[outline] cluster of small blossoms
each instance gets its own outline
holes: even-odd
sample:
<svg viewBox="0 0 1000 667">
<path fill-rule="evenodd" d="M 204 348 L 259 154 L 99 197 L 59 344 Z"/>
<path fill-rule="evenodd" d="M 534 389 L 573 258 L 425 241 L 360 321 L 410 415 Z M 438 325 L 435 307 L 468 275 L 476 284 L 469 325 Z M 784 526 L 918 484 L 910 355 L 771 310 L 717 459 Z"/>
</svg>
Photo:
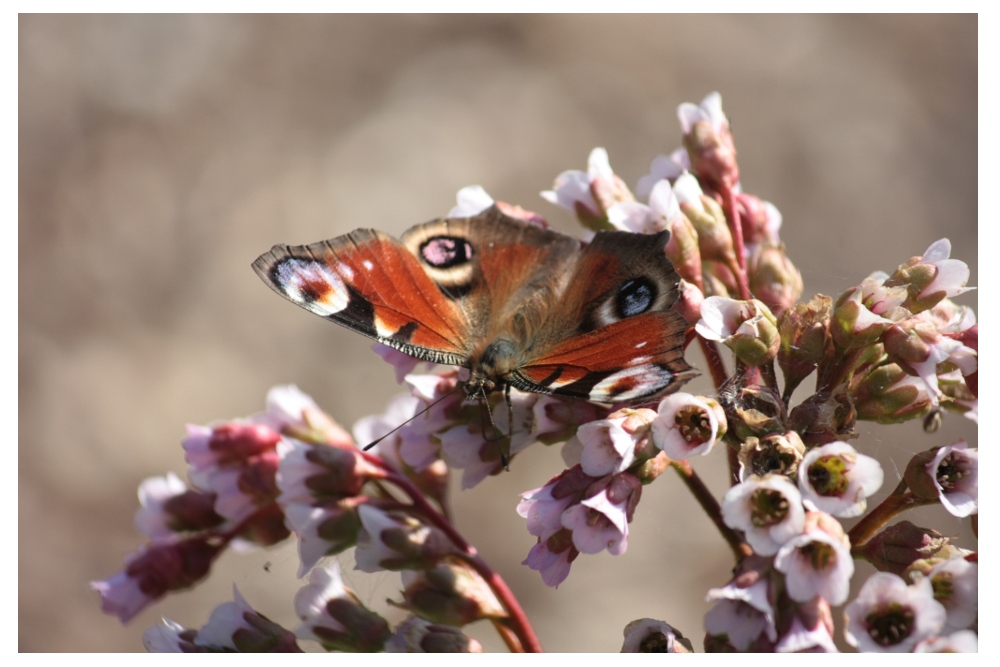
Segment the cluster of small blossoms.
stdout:
<svg viewBox="0 0 1000 667">
<path fill-rule="evenodd" d="M 947 409 L 977 420 L 978 325 L 973 311 L 950 300 L 968 290 L 969 270 L 943 238 L 890 274 L 876 272 L 835 299 L 819 294 L 802 303 L 803 282 L 779 238 L 782 216 L 774 205 L 743 190 L 733 135 L 717 92 L 697 104 L 679 106 L 682 147 L 654 159 L 633 190 L 614 172 L 606 149 L 593 149 L 586 170 L 564 171 L 541 197 L 573 213 L 591 235 L 606 228 L 646 234 L 671 231 L 665 254 L 680 276 L 677 309 L 703 352 L 718 393 L 711 397 L 676 393 L 661 399 L 608 407 L 511 390 L 509 408 L 498 394 L 479 404 L 465 400 L 465 369 L 417 368 L 422 362 L 382 345 L 374 348 L 409 388 L 381 413 L 356 422 L 353 439 L 299 392 L 273 393 L 267 414 L 213 427 L 193 427 L 186 443 L 192 489 L 173 476 L 144 484 L 139 524 L 154 542 L 129 559 L 126 571 L 96 585 L 108 610 L 127 620 L 155 598 L 204 578 L 217 553 L 232 541 L 269 545 L 294 534 L 308 584 L 294 599 L 303 626 L 287 632 L 250 609 L 239 596 L 198 632 L 168 622 L 146 633 L 150 650 L 295 650 L 297 639 L 313 639 L 329 650 L 473 651 L 480 647 L 458 629 L 473 620 L 490 619 L 513 650 L 537 650 L 537 640 L 511 593 L 448 522 L 445 491 L 451 471 L 458 469 L 465 489 L 497 474 L 530 443 L 561 444 L 566 469 L 540 488 L 525 492 L 516 508 L 536 542 L 524 561 L 549 586 L 559 586 L 580 554 L 624 554 L 643 487 L 673 468 L 718 528 L 737 560 L 732 579 L 706 596 L 714 604 L 704 620 L 705 651 L 833 652 L 838 619 L 846 642 L 861 651 L 976 651 L 978 615 L 977 554 L 959 549 L 945 535 L 895 518 L 908 508 L 935 503 L 978 526 L 978 450 L 962 441 L 916 453 L 889 497 L 869 509 L 884 480 L 883 468 L 854 441 L 858 419 L 887 424 L 920 418 L 932 433 Z M 359 601 L 323 559 L 353 547 L 359 571 L 402 571 L 401 606 L 412 615 L 395 629 Z M 691 652 L 691 643 L 665 621 L 644 618 L 625 627 L 624 652 Z M 512 217 L 545 227 L 542 215 L 494 199 L 478 185 L 461 190 L 450 217 L 472 216 L 495 204 Z M 716 502 L 686 459 L 723 449 L 734 485 Z M 848 603 L 855 558 L 866 560 L 879 570 Z M 813 375 L 814 390 L 795 404 L 793 394 Z M 719 343 L 734 355 L 728 372 Z M 847 532 L 842 519 L 858 520 Z M 371 454 L 356 449 L 372 442 Z"/>
<path fill-rule="evenodd" d="M 228 546 L 269 546 L 294 535 L 300 555 L 299 577 L 309 579 L 293 600 L 301 624 L 292 631 L 281 627 L 254 610 L 236 590 L 233 601 L 220 605 L 200 630 L 187 629 L 167 619 L 144 634 L 144 645 L 152 652 L 297 652 L 301 640 L 315 641 L 328 651 L 481 651 L 480 644 L 463 633 L 460 627 L 484 618 L 507 627 L 513 649 L 536 648 L 538 642 L 506 586 L 454 529 L 431 499 L 443 489 L 439 472 L 417 471 L 395 458 L 366 454 L 312 399 L 291 385 L 269 391 L 266 413 L 206 427 L 191 426 L 183 443 L 189 465 L 190 488 L 174 474 L 142 482 L 136 524 L 153 541 L 126 559 L 127 569 L 91 586 L 101 594 L 104 611 L 126 622 L 166 593 L 190 587 L 207 576 L 214 560 Z M 354 592 L 345 587 L 336 561 L 325 567 L 321 560 L 354 547 L 356 568 L 365 572 L 402 571 L 401 599 L 393 604 L 411 614 L 393 629 L 383 617 L 366 607 Z M 377 427 L 370 420 L 357 425 L 358 432 Z M 405 414 L 413 406 L 396 407 Z"/>
</svg>

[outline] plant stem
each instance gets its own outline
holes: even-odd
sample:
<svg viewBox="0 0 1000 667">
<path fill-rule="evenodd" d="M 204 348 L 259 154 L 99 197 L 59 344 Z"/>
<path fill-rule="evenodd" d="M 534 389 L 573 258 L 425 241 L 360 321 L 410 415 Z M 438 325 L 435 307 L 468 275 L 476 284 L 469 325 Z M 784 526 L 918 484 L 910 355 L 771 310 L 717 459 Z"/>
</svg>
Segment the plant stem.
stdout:
<svg viewBox="0 0 1000 667">
<path fill-rule="evenodd" d="M 848 533 L 851 545 L 855 547 L 863 545 L 869 540 L 891 520 L 904 511 L 911 508 L 923 505 L 934 504 L 938 500 L 929 500 L 920 498 L 908 492 L 906 482 L 900 482 L 893 493 L 852 527 Z"/>
<path fill-rule="evenodd" d="M 721 515 L 721 506 L 690 465 L 686 460 L 671 460 L 671 465 L 681 478 L 690 491 L 720 532 L 738 560 L 752 554 L 751 548 L 739 538 L 738 534 L 725 524 Z"/>
<path fill-rule="evenodd" d="M 420 490 L 406 477 L 388 468 L 379 457 L 361 452 L 365 459 L 371 463 L 382 466 L 386 471 L 385 480 L 395 485 L 408 496 L 417 510 L 432 524 L 446 534 L 461 552 L 461 558 L 480 575 L 491 589 L 505 609 L 509 616 L 504 625 L 517 639 L 516 646 L 506 632 L 500 632 L 501 636 L 512 652 L 542 652 L 542 647 L 528 619 L 513 593 L 502 578 L 480 557 L 477 551 L 433 505 L 425 498 Z"/>
<path fill-rule="evenodd" d="M 724 202 L 724 209 L 731 234 L 738 267 L 738 270 L 735 275 L 740 294 L 740 299 L 745 300 L 751 299 L 746 272 L 746 258 L 742 230 L 742 225 L 736 198 L 728 182 L 720 184 L 721 192 Z"/>
</svg>

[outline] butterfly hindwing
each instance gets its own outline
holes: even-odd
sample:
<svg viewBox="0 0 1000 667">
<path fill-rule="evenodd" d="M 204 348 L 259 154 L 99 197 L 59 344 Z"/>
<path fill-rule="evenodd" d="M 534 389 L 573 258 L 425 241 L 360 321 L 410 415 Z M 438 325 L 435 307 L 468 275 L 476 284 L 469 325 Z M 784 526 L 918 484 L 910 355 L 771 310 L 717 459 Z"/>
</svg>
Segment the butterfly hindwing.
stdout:
<svg viewBox="0 0 1000 667">
<path fill-rule="evenodd" d="M 682 357 L 686 322 L 673 308 L 677 298 L 678 276 L 663 253 L 670 234 L 644 235 L 621 232 L 601 232 L 579 256 L 565 290 L 560 296 L 545 325 L 553 337 L 549 345 L 539 350 L 518 374 L 530 390 L 578 397 L 600 402 L 618 402 L 662 394 L 675 389 L 695 374 Z"/>
</svg>

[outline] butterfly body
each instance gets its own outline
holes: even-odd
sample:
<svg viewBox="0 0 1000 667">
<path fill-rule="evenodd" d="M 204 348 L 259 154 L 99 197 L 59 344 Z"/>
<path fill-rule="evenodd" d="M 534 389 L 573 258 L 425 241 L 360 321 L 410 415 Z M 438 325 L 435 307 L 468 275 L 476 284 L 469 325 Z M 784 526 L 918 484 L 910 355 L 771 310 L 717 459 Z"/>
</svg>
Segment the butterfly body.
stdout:
<svg viewBox="0 0 1000 667">
<path fill-rule="evenodd" d="M 677 297 L 677 274 L 663 252 L 670 234 L 648 235 L 602 231 L 587 245 L 570 236 L 514 219 L 493 207 L 474 217 L 433 221 L 410 228 L 399 240 L 378 231 L 361 229 L 334 239 L 304 246 L 277 245 L 253 262 L 254 271 L 275 291 L 304 308 L 408 354 L 430 362 L 463 366 L 471 370 L 466 393 L 480 397 L 508 386 L 531 392 L 571 396 L 607 403 L 635 400 L 673 391 L 695 374 L 683 359 L 684 319 L 671 308 Z"/>
</svg>

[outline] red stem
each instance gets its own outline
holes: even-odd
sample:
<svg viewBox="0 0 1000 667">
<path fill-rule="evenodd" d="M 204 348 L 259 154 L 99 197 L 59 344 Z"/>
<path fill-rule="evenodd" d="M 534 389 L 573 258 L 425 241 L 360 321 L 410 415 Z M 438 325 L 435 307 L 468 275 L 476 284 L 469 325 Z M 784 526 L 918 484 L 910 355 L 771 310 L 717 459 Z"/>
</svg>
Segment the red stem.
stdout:
<svg viewBox="0 0 1000 667">
<path fill-rule="evenodd" d="M 923 505 L 934 504 L 937 500 L 929 500 L 920 498 L 907 491 L 906 481 L 900 483 L 890 495 L 852 527 L 848 533 L 851 545 L 855 547 L 863 545 L 867 542 L 892 519 L 907 509 Z"/>
<path fill-rule="evenodd" d="M 751 548 L 739 538 L 736 532 L 727 526 L 722 519 L 720 505 L 714 496 L 697 475 L 686 460 L 671 460 L 671 465 L 678 474 L 727 542 L 738 560 L 752 554 Z"/>
<path fill-rule="evenodd" d="M 367 461 L 383 468 L 386 472 L 385 479 L 400 488 L 411 500 L 416 509 L 422 513 L 426 519 L 446 534 L 457 548 L 463 552 L 462 557 L 485 581 L 509 614 L 508 620 L 503 626 L 511 630 L 520 645 L 516 645 L 505 631 L 499 633 L 512 652 L 524 652 L 541 653 L 543 649 L 527 617 L 513 593 L 502 578 L 480 557 L 477 551 L 433 505 L 429 503 L 422 493 L 409 479 L 386 467 L 383 461 L 378 457 L 364 452 L 359 452 Z"/>
<path fill-rule="evenodd" d="M 724 200 L 724 209 L 731 233 L 739 271 L 735 272 L 741 300 L 747 300 L 751 299 L 746 272 L 746 257 L 742 231 L 742 225 L 738 207 L 732 188 L 726 183 L 721 183 L 721 194 Z"/>
</svg>

